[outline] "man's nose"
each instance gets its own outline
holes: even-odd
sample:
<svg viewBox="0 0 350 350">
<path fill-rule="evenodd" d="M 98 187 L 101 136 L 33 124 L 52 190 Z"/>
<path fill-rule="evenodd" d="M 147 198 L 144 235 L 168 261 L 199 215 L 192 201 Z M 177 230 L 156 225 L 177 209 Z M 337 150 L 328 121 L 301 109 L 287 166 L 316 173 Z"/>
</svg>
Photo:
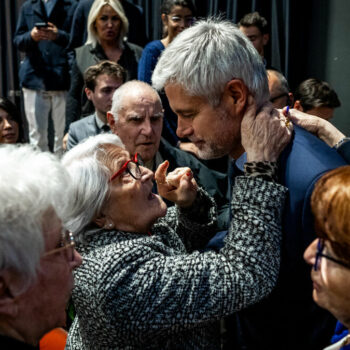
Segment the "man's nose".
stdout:
<svg viewBox="0 0 350 350">
<path fill-rule="evenodd" d="M 142 133 L 145 135 L 149 135 L 153 133 L 153 130 L 151 122 L 149 120 L 145 120 L 143 124 L 142 125 Z"/>
<path fill-rule="evenodd" d="M 189 122 L 180 117 L 178 117 L 178 124 L 177 128 L 176 133 L 178 137 L 183 138 L 190 136 L 193 132 L 192 124 Z"/>
</svg>

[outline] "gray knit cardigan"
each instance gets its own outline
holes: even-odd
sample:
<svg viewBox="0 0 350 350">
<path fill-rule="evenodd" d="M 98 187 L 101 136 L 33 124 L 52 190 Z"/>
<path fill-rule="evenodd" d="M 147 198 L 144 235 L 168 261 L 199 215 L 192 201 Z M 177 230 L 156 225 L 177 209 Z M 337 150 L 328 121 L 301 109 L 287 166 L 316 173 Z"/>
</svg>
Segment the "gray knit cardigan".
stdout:
<svg viewBox="0 0 350 350">
<path fill-rule="evenodd" d="M 83 263 L 75 272 L 75 285 L 73 299 L 77 314 L 69 333 L 66 349 L 220 349 L 218 319 L 257 302 L 270 293 L 275 284 L 279 269 L 281 230 L 281 214 L 285 198 L 286 190 L 283 186 L 256 178 L 237 177 L 232 197 L 232 211 L 233 219 L 224 246 L 219 253 L 212 251 L 201 253 L 196 249 L 201 249 L 212 236 L 216 209 L 211 199 L 201 190 L 191 209 L 183 210 L 173 207 L 169 209 L 167 215 L 153 226 L 151 236 L 135 233 L 115 231 L 105 231 L 85 236 L 85 241 L 76 247 L 83 257 Z"/>
</svg>

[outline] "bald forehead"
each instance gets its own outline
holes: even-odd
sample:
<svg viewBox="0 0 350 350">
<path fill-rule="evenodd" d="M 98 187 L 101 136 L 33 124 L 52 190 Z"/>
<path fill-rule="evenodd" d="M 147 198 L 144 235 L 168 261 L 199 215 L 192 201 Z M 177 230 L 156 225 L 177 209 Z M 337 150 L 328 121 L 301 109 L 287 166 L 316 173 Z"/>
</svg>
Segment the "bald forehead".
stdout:
<svg viewBox="0 0 350 350">
<path fill-rule="evenodd" d="M 131 87 L 123 96 L 121 100 L 121 106 L 122 108 L 127 106 L 131 104 L 134 105 L 146 103 L 157 105 L 155 104 L 161 104 L 160 98 L 157 92 L 155 91 L 150 87 L 149 88 L 145 86 L 134 86 L 136 87 Z"/>
</svg>

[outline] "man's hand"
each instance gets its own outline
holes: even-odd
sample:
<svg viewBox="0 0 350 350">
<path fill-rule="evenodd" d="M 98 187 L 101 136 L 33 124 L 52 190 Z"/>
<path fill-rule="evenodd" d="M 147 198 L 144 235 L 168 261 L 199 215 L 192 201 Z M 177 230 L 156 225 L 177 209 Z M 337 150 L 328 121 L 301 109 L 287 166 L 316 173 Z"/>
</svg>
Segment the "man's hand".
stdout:
<svg viewBox="0 0 350 350">
<path fill-rule="evenodd" d="M 56 26 L 52 23 L 48 21 L 48 26 L 44 28 L 41 28 L 33 27 L 31 34 L 32 39 L 37 42 L 44 40 L 52 40 L 50 41 L 56 40 L 58 34 L 58 30 Z"/>
<path fill-rule="evenodd" d="M 179 206 L 184 208 L 192 205 L 196 197 L 198 187 L 190 168 L 186 167 L 177 168 L 173 171 L 167 175 L 167 169 L 169 165 L 168 161 L 161 163 L 155 173 L 155 178 L 157 185 L 158 189 L 158 193 L 164 198 L 173 202 Z"/>
<path fill-rule="evenodd" d="M 339 131 L 336 127 L 326 120 L 309 114 L 304 113 L 295 109 L 289 110 L 289 115 L 292 122 L 301 127 L 312 133 L 328 144 L 331 148 L 346 136 Z M 280 110 L 280 114 L 286 115 L 286 110 L 285 108 L 282 110 Z"/>
<path fill-rule="evenodd" d="M 275 162 L 283 150 L 290 141 L 293 129 L 292 122 L 291 124 L 283 114 L 281 117 L 277 110 L 274 109 L 270 102 L 269 102 L 263 106 L 258 114 L 256 114 L 256 106 L 253 97 L 249 95 L 248 102 L 248 107 L 243 118 L 241 126 L 241 132 L 242 144 L 247 154 L 247 162 L 257 161 L 266 161 Z"/>
</svg>

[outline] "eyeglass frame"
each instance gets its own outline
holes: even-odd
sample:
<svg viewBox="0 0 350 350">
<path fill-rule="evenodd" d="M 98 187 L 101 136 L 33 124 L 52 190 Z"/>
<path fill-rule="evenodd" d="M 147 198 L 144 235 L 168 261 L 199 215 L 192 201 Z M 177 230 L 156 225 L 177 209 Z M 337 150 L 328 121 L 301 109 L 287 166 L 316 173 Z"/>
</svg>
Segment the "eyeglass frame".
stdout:
<svg viewBox="0 0 350 350">
<path fill-rule="evenodd" d="M 349 269 L 350 269 L 350 264 L 345 263 L 345 262 L 323 253 L 322 252 L 325 246 L 325 240 L 321 238 L 319 238 L 317 244 L 317 250 L 315 256 L 315 262 L 313 267 L 315 271 L 317 271 L 321 262 L 321 258 L 323 257 L 346 268 Z"/>
<path fill-rule="evenodd" d="M 274 97 L 270 98 L 270 102 L 272 103 L 276 101 L 278 99 L 283 97 L 287 97 L 288 99 L 289 95 L 287 92 L 285 92 L 281 94 Z"/>
<path fill-rule="evenodd" d="M 60 244 L 62 245 L 61 247 L 57 248 L 55 248 L 44 253 L 43 256 L 44 258 L 52 255 L 64 250 L 68 251 L 67 252 L 66 254 L 68 258 L 67 260 L 71 262 L 72 261 L 74 261 L 75 257 L 75 241 L 73 233 L 69 230 L 63 229 L 62 232 L 62 236 Z M 71 258 L 68 254 L 69 249 L 71 250 Z M 67 237 L 68 235 L 68 239 L 67 241 Z"/>
<path fill-rule="evenodd" d="M 142 174 L 138 160 L 138 153 L 136 152 L 132 158 L 124 163 L 121 168 L 110 177 L 109 182 L 113 181 L 116 178 L 126 171 L 136 180 L 142 179 L 141 178 Z M 134 163 L 136 166 L 137 172 L 139 173 L 139 177 L 137 177 L 133 174 L 132 173 L 128 167 L 129 162 L 130 163 Z"/>
</svg>

